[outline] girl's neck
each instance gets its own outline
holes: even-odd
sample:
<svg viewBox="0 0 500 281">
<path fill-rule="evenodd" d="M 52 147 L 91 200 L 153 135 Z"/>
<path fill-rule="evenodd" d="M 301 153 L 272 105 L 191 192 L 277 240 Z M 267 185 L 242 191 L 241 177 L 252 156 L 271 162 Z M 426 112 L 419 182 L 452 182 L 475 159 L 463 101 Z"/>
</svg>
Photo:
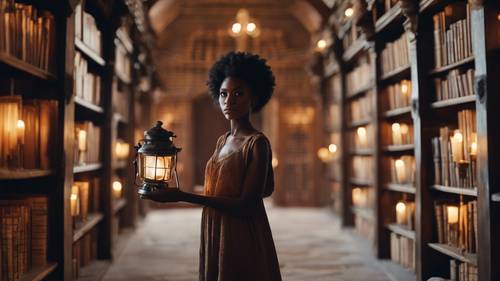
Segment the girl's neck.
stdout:
<svg viewBox="0 0 500 281">
<path fill-rule="evenodd" d="M 255 131 L 255 129 L 251 124 L 249 116 L 239 119 L 235 119 L 230 121 L 231 127 L 231 135 L 234 137 L 240 136 L 247 135 Z"/>
</svg>

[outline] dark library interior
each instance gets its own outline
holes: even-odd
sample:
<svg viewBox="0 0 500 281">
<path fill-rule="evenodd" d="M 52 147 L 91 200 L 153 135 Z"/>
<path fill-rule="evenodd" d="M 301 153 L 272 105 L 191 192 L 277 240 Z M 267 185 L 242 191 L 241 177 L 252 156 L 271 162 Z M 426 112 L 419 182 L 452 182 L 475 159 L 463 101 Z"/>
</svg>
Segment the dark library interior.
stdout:
<svg viewBox="0 0 500 281">
<path fill-rule="evenodd" d="M 500 0 L 236 0 L 0 0 L 0 281 L 146 281 L 161 280 L 240 281 L 251 280 L 328 281 L 341 280 L 500 281 L 500 175 L 500 131 L 494 123 L 500 120 L 500 63 Z M 242 60 L 255 68 L 232 71 L 217 69 L 222 77 L 213 91 L 215 62 L 237 65 L 237 58 L 221 60 L 244 51 L 263 58 L 275 77 L 274 92 L 261 111 L 253 113 L 257 89 L 267 83 L 248 54 Z M 230 203 L 244 201 L 248 186 L 275 188 L 271 196 L 258 194 L 258 208 L 241 205 L 246 216 L 235 215 Z M 215 168 L 237 178 L 240 166 L 247 170 L 229 199 L 223 197 L 224 175 L 210 176 Z M 243 117 L 231 117 L 235 107 L 226 112 L 222 100 L 241 96 L 250 95 Z M 248 115 L 256 132 L 231 151 Z M 267 262 L 266 271 L 273 267 L 272 255 L 278 256 L 273 277 L 261 277 L 260 259 Z M 155 191 L 182 199 L 154 200 Z M 224 149 L 235 163 L 220 166 Z M 223 87 L 232 87 L 240 81 L 244 88 L 223 94 Z M 261 245 L 245 237 L 272 239 Z M 261 154 L 263 145 L 273 153 Z M 265 248 L 256 254 L 249 248 Z"/>
</svg>

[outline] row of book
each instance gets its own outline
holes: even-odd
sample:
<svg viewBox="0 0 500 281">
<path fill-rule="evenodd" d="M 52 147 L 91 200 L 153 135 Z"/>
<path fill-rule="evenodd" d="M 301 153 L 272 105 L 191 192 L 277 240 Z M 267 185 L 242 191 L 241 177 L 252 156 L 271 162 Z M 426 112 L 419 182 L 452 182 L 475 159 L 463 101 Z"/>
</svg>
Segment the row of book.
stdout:
<svg viewBox="0 0 500 281">
<path fill-rule="evenodd" d="M 405 155 L 398 158 L 390 158 L 389 162 L 390 174 L 390 179 L 389 179 L 391 183 L 400 184 L 405 184 L 414 185 L 416 177 L 416 172 L 415 160 L 414 156 L 409 155 Z"/>
<path fill-rule="evenodd" d="M 470 21 L 470 6 L 464 2 L 457 2 L 445 7 L 443 11 L 438 13 L 433 16 L 434 34 L 434 42 L 435 64 L 436 67 L 440 67 L 455 63 L 470 57 L 472 56 L 471 34 Z"/>
<path fill-rule="evenodd" d="M 348 96 L 352 95 L 359 91 L 364 89 L 372 83 L 373 75 L 373 71 L 372 67 L 369 62 L 362 62 L 351 71 L 347 73 L 346 80 L 346 88 Z"/>
<path fill-rule="evenodd" d="M 47 261 L 48 235 L 48 198 L 44 196 L 30 196 L 28 197 L 21 197 L 3 198 L 0 203 L 0 280 L 14 281 L 20 279 L 22 275 L 30 271 L 31 268 L 45 265 Z"/>
<path fill-rule="evenodd" d="M 395 206 L 396 221 L 396 225 L 397 224 L 406 228 L 410 230 L 414 230 L 415 228 L 415 211 L 416 206 L 414 202 L 405 200 L 403 200 L 398 202 Z"/>
<path fill-rule="evenodd" d="M 382 140 L 385 145 L 404 145 L 413 144 L 414 135 L 414 131 L 412 123 L 397 122 L 392 123 L 384 123 L 381 127 Z"/>
<path fill-rule="evenodd" d="M 374 241 L 375 235 L 375 228 L 373 220 L 370 219 L 362 215 L 357 214 L 355 213 L 354 219 L 355 229 L 357 233 L 364 237 L 369 241 Z M 372 212 L 372 209 L 366 209 L 368 210 L 363 210 L 368 212 Z"/>
<path fill-rule="evenodd" d="M 339 118 L 341 111 L 341 106 L 342 105 L 333 103 L 328 106 L 328 112 L 326 117 L 327 127 L 330 131 L 339 130 L 340 130 L 341 126 L 341 118 Z"/>
<path fill-rule="evenodd" d="M 437 185 L 452 186 L 456 187 L 473 188 L 477 186 L 477 166 L 476 164 L 477 150 L 476 118 L 474 110 L 463 110 L 458 112 L 458 130 L 451 127 L 444 127 L 440 128 L 438 137 L 432 137 L 432 143 L 434 174 L 434 183 Z"/>
<path fill-rule="evenodd" d="M 415 263 L 416 259 L 415 252 L 415 240 L 399 235 L 395 233 L 391 232 L 390 237 L 390 254 L 391 260 L 405 267 L 415 271 Z"/>
<path fill-rule="evenodd" d="M 368 92 L 363 96 L 350 102 L 348 106 L 348 115 L 350 119 L 349 121 L 352 122 L 369 119 L 373 116 L 373 98 L 372 92 Z"/>
<path fill-rule="evenodd" d="M 474 95 L 474 69 L 468 69 L 466 72 L 462 73 L 457 69 L 450 71 L 446 78 L 438 78 L 434 79 L 435 86 L 436 92 L 436 100 L 438 101 L 461 97 Z"/>
<path fill-rule="evenodd" d="M 412 89 L 411 85 L 411 81 L 407 80 L 403 80 L 399 82 L 385 87 L 382 91 L 382 97 L 386 99 L 384 103 L 387 106 L 386 110 L 391 110 L 399 108 L 411 106 L 411 93 Z"/>
<path fill-rule="evenodd" d="M 373 208 L 373 207 L 375 203 L 375 189 L 371 187 L 353 187 L 351 192 L 352 194 L 352 200 L 353 206 L 360 208 Z"/>
<path fill-rule="evenodd" d="M 115 70 L 116 74 L 124 80 L 129 82 L 131 75 L 131 60 L 127 51 L 125 47 L 120 43 L 114 45 L 117 47 L 115 49 Z"/>
<path fill-rule="evenodd" d="M 87 60 L 83 57 L 81 53 L 77 51 L 75 54 L 74 67 L 74 85 L 75 96 L 87 101 L 91 103 L 96 105 L 100 105 L 101 101 L 101 77 L 94 73 L 89 71 L 88 66 Z"/>
<path fill-rule="evenodd" d="M 329 82 L 330 98 L 330 102 L 335 103 L 336 103 L 340 102 L 340 98 L 342 94 L 342 90 L 341 77 L 340 75 L 334 75 L 327 81 Z"/>
<path fill-rule="evenodd" d="M 50 154 L 56 146 L 58 121 L 58 105 L 56 100 L 22 100 L 22 96 L 0 96 L 0 169 L 49 169 L 53 167 L 53 160 Z"/>
<path fill-rule="evenodd" d="M 75 122 L 75 140 L 74 153 L 75 165 L 80 165 L 92 163 L 99 163 L 101 158 L 101 148 L 100 144 L 101 134 L 101 128 L 90 121 L 85 121 L 81 122 Z"/>
<path fill-rule="evenodd" d="M 48 71 L 53 69 L 54 65 L 51 60 L 54 56 L 55 44 L 55 24 L 53 15 L 49 12 L 36 9 L 34 6 L 20 3 L 10 0 L 0 0 L 0 53 L 5 53 L 44 70 Z"/>
<path fill-rule="evenodd" d="M 478 267 L 468 263 L 462 263 L 452 259 L 451 261 L 450 259 L 450 281 L 478 281 Z"/>
<path fill-rule="evenodd" d="M 403 33 L 402 36 L 393 42 L 388 42 L 383 50 L 382 50 L 380 58 L 382 76 L 390 72 L 399 68 L 405 67 L 410 65 L 409 55 L 408 44 L 406 33 Z"/>
<path fill-rule="evenodd" d="M 356 26 L 354 23 L 351 26 L 351 27 L 346 33 L 342 39 L 343 49 L 346 50 L 360 37 L 360 31 Z"/>
<path fill-rule="evenodd" d="M 368 126 L 359 127 L 356 129 L 348 133 L 349 142 L 352 146 L 353 149 L 352 152 L 356 152 L 357 149 L 367 149 L 372 148 L 374 147 L 373 142 L 374 138 L 373 137 L 374 132 L 373 127 L 372 125 L 366 125 Z"/>
<path fill-rule="evenodd" d="M 477 243 L 478 239 L 477 232 L 477 201 L 473 200 L 465 203 L 452 203 L 436 201 L 434 204 L 438 243 L 450 245 L 470 253 L 476 253 L 477 249 Z"/>
<path fill-rule="evenodd" d="M 73 279 L 75 280 L 79 278 L 81 274 L 81 268 L 82 268 L 88 265 L 93 261 L 97 259 L 98 249 L 98 230 L 95 228 L 88 233 L 79 240 L 73 243 L 72 254 L 72 271 Z"/>
<path fill-rule="evenodd" d="M 373 173 L 374 169 L 373 157 L 371 156 L 353 156 L 351 161 L 351 178 L 364 181 L 371 182 L 373 179 Z"/>
<path fill-rule="evenodd" d="M 95 18 L 84 10 L 81 4 L 80 4 L 75 7 L 75 37 L 81 40 L 95 52 L 100 55 L 102 54 L 101 31 L 98 29 Z"/>
<path fill-rule="evenodd" d="M 122 84 L 115 78 L 113 79 L 112 90 L 112 99 L 113 111 L 119 113 L 123 118 L 127 118 L 129 114 L 129 102 L 130 98 L 127 92 L 123 91 L 122 88 Z"/>
<path fill-rule="evenodd" d="M 87 179 L 75 181 L 72 187 L 71 198 L 70 196 L 71 215 L 75 218 L 75 222 L 82 221 L 87 221 L 89 214 L 96 213 L 100 211 L 100 179 L 97 177 Z"/>
</svg>

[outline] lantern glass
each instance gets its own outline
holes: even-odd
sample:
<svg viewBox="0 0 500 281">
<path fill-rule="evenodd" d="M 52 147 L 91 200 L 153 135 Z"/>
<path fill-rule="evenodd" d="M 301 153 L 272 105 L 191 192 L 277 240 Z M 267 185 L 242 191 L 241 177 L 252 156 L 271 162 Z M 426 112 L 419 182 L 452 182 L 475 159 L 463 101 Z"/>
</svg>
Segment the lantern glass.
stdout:
<svg viewBox="0 0 500 281">
<path fill-rule="evenodd" d="M 166 156 L 148 155 L 140 154 L 139 161 L 140 172 L 139 176 L 144 179 L 150 181 L 169 181 L 173 175 L 175 159 L 175 155 Z"/>
</svg>

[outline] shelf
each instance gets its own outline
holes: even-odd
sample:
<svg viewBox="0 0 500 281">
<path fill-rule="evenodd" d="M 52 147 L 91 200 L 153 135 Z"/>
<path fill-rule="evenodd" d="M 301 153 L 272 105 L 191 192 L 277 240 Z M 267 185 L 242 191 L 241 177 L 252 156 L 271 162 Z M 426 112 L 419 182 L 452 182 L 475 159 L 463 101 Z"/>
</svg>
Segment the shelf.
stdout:
<svg viewBox="0 0 500 281">
<path fill-rule="evenodd" d="M 405 268 L 399 264 L 389 260 L 383 260 L 378 262 L 384 271 L 388 276 L 390 280 L 401 281 L 413 281 L 417 280 L 415 273 L 413 272 L 409 269 Z"/>
<path fill-rule="evenodd" d="M 383 113 L 383 116 L 387 118 L 395 117 L 404 115 L 412 113 L 411 112 L 411 107 L 409 106 L 405 107 L 403 107 L 390 110 L 387 111 Z"/>
<path fill-rule="evenodd" d="M 357 39 L 355 40 L 343 54 L 342 57 L 344 62 L 348 62 L 352 60 L 357 55 L 367 47 L 367 43 L 363 34 Z"/>
<path fill-rule="evenodd" d="M 119 29 L 116 32 L 116 37 L 125 48 L 129 54 L 132 54 L 133 52 L 133 45 L 129 37 L 123 30 Z"/>
<path fill-rule="evenodd" d="M 416 189 L 414 186 L 406 184 L 401 184 L 389 183 L 384 186 L 384 188 L 387 190 L 391 191 L 402 192 L 411 194 L 415 194 L 416 193 Z"/>
<path fill-rule="evenodd" d="M 124 116 L 119 113 L 114 113 L 113 116 L 114 120 L 123 124 L 126 125 L 128 124 L 128 122 L 124 117 Z"/>
<path fill-rule="evenodd" d="M 371 119 L 363 119 L 361 120 L 353 121 L 349 124 L 348 125 L 349 128 L 353 128 L 363 126 L 368 125 L 373 122 L 372 121 Z"/>
<path fill-rule="evenodd" d="M 454 69 L 457 68 L 464 66 L 468 64 L 472 64 L 474 61 L 474 57 L 470 57 L 468 58 L 467 58 L 449 65 L 433 69 L 428 74 L 432 76 L 442 74 Z"/>
<path fill-rule="evenodd" d="M 73 235 L 73 243 L 74 243 L 80 239 L 91 230 L 103 219 L 103 215 L 100 213 L 92 213 L 94 214 L 89 214 L 87 220 L 83 222 L 77 223 Z"/>
<path fill-rule="evenodd" d="M 500 202 L 500 193 L 494 193 L 496 194 L 492 194 L 491 199 L 493 202 Z"/>
<path fill-rule="evenodd" d="M 22 72 L 43 80 L 52 81 L 56 81 L 56 76 L 49 72 L 19 59 L 3 52 L 0 52 L 0 62 L 10 67 Z"/>
<path fill-rule="evenodd" d="M 389 145 L 384 147 L 384 151 L 389 152 L 400 152 L 413 151 L 414 149 L 414 144 L 406 144 L 404 145 Z"/>
<path fill-rule="evenodd" d="M 390 224 L 386 225 L 387 229 L 388 229 L 393 232 L 400 235 L 413 240 L 415 241 L 415 231 L 410 229 L 405 225 L 404 225 L 393 223 L 394 224 Z"/>
<path fill-rule="evenodd" d="M 398 68 L 387 73 L 382 75 L 380 78 L 380 81 L 384 81 L 389 80 L 394 78 L 397 80 L 401 80 L 403 76 L 409 76 L 411 73 L 411 67 L 410 65 L 406 65 Z"/>
<path fill-rule="evenodd" d="M 55 174 L 55 172 L 51 170 L 36 170 L 26 169 L 14 170 L 0 169 L 0 180 L 10 180 L 29 179 L 41 177 L 51 176 Z"/>
<path fill-rule="evenodd" d="M 45 266 L 36 267 L 32 269 L 27 273 L 23 275 L 22 275 L 18 281 L 41 281 L 54 271 L 57 267 L 58 264 L 54 262 L 48 262 Z"/>
<path fill-rule="evenodd" d="M 129 85 L 131 84 L 131 80 L 130 77 L 127 77 L 126 74 L 123 73 L 119 71 L 118 70 L 117 72 L 115 68 L 115 76 L 119 79 L 118 80 L 127 85 Z"/>
<path fill-rule="evenodd" d="M 352 93 L 350 93 L 346 95 L 346 99 L 352 99 L 357 97 L 363 94 L 368 91 L 372 90 L 373 88 L 373 84 L 371 81 L 364 86 L 360 88 Z"/>
<path fill-rule="evenodd" d="M 79 97 L 75 97 L 75 103 L 76 105 L 91 111 L 96 113 L 100 114 L 104 113 L 104 109 L 100 106 L 94 104 L 83 99 Z"/>
<path fill-rule="evenodd" d="M 354 207 L 355 206 L 351 207 L 351 210 L 353 214 L 361 217 L 365 219 L 373 221 L 375 220 L 375 216 L 372 209 L 370 208 L 366 208 Z"/>
<path fill-rule="evenodd" d="M 105 66 L 106 64 L 105 60 L 91 48 L 87 45 L 81 40 L 77 38 L 75 38 L 75 44 L 76 48 L 86 56 L 89 58 L 98 65 L 101 66 Z"/>
<path fill-rule="evenodd" d="M 115 160 L 114 168 L 117 169 L 122 169 L 127 168 L 129 163 L 125 160 L 117 160 L 116 162 Z"/>
<path fill-rule="evenodd" d="M 447 193 L 457 194 L 462 195 L 477 197 L 477 188 L 469 188 L 457 187 L 453 187 L 438 185 L 435 185 L 431 186 L 432 189 Z"/>
<path fill-rule="evenodd" d="M 475 254 L 468 253 L 464 252 L 457 248 L 449 245 L 436 243 L 429 243 L 428 245 L 432 248 L 441 253 L 451 257 L 458 260 L 477 266 L 477 255 Z"/>
<path fill-rule="evenodd" d="M 350 181 L 349 179 L 350 184 L 355 185 L 365 186 L 369 186 L 372 185 L 372 182 L 368 180 L 362 179 L 351 178 Z"/>
<path fill-rule="evenodd" d="M 118 199 L 113 201 L 113 213 L 115 214 L 125 207 L 126 203 L 127 203 L 126 199 L 122 198 Z"/>
<path fill-rule="evenodd" d="M 325 77 L 330 77 L 336 74 L 340 71 L 339 65 L 337 63 L 329 62 L 325 67 Z"/>
<path fill-rule="evenodd" d="M 366 148 L 362 149 L 357 149 L 350 151 L 350 154 L 355 155 L 361 155 L 370 156 L 374 154 L 374 150 L 370 148 Z"/>
<path fill-rule="evenodd" d="M 76 175 L 76 173 L 80 173 L 96 171 L 102 168 L 102 164 L 100 163 L 92 163 L 94 164 L 89 164 L 74 166 L 73 171 Z"/>
<path fill-rule="evenodd" d="M 96 281 L 101 280 L 104 275 L 107 271 L 111 265 L 111 261 L 107 260 L 96 260 L 94 261 L 93 261 L 88 265 L 80 269 L 79 278 L 75 280 L 78 281 Z"/>
<path fill-rule="evenodd" d="M 375 32 L 378 33 L 385 29 L 396 22 L 397 19 L 402 18 L 401 2 L 397 2 L 394 6 L 387 11 L 376 21 L 375 26 Z"/>
<path fill-rule="evenodd" d="M 442 108 L 460 105 L 471 103 L 473 103 L 477 100 L 475 95 L 468 95 L 470 96 L 466 96 L 457 98 L 448 99 L 440 101 L 432 102 L 431 107 L 436 109 L 438 108 Z"/>
</svg>

